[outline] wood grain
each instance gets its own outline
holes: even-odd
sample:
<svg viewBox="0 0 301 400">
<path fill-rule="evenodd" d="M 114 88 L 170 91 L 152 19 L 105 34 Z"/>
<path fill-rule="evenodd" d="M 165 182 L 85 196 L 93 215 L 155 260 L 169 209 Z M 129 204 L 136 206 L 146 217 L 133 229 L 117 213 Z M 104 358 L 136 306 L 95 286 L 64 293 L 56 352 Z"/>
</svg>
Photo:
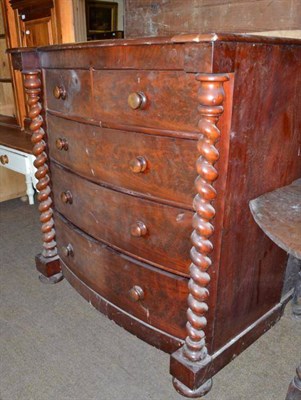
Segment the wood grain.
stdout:
<svg viewBox="0 0 301 400">
<path fill-rule="evenodd" d="M 235 81 L 227 182 L 225 195 L 226 203 L 223 226 L 217 303 L 220 304 L 216 313 L 214 351 L 224 345 L 235 333 L 244 329 L 279 302 L 287 259 L 287 255 L 266 237 L 255 222 L 249 209 L 249 201 L 265 193 L 289 184 L 301 175 L 300 139 L 301 116 L 297 109 L 301 99 L 301 82 L 300 78 L 301 62 L 301 47 L 264 46 L 253 46 L 249 44 L 237 44 L 235 55 Z M 221 300 L 227 298 L 227 303 Z"/>
<path fill-rule="evenodd" d="M 268 237 L 276 243 L 280 247 L 288 253 L 301 260 L 301 178 L 290 185 L 278 189 L 272 192 L 267 193 L 255 199 L 251 200 L 250 207 L 252 214 L 255 220 Z"/>
<path fill-rule="evenodd" d="M 301 21 L 300 5 L 299 0 L 275 0 L 272 2 L 269 0 L 209 0 L 204 1 L 192 0 L 188 0 L 184 2 L 180 0 L 167 1 L 159 0 L 152 2 L 146 2 L 143 0 L 125 0 L 125 33 L 126 37 L 160 36 L 182 33 L 207 32 L 219 31 L 222 32 L 254 32 L 273 30 L 280 30 L 299 29 Z"/>
<path fill-rule="evenodd" d="M 26 196 L 26 188 L 25 179 L 24 175 L 10 170 L 6 168 L 0 167 L 0 202 L 24 196 Z"/>
<path fill-rule="evenodd" d="M 64 170 L 53 163 L 51 171 L 53 183 L 54 200 L 56 209 L 77 226 L 94 237 L 111 245 L 137 258 L 157 265 L 164 269 L 188 275 L 191 225 L 193 213 L 189 211 L 160 204 L 147 200 L 143 200 L 131 195 L 120 193 L 92 183 Z M 139 221 L 143 222 L 147 228 L 147 234 L 142 237 L 132 237 L 130 228 Z M 62 202 L 61 194 L 69 190 L 72 195 L 72 204 Z"/>
<path fill-rule="evenodd" d="M 45 74 L 46 84 L 45 92 L 46 94 L 46 107 L 51 109 L 60 111 L 68 115 L 70 114 L 82 116 L 91 117 L 93 112 L 92 101 L 91 83 L 90 74 L 88 71 L 74 70 L 46 70 Z M 67 91 L 65 100 L 61 99 L 56 99 L 54 96 L 53 91 L 56 86 L 64 87 Z"/>
<path fill-rule="evenodd" d="M 50 156 L 60 163 L 92 181 L 110 186 L 119 189 L 138 193 L 142 196 L 159 200 L 165 202 L 170 202 L 192 210 L 193 191 L 195 175 L 194 161 L 197 155 L 196 141 L 165 137 L 132 132 L 120 131 L 100 128 L 95 126 L 87 125 L 48 115 L 48 128 Z M 143 156 L 147 162 L 145 171 L 138 173 L 133 173 L 129 164 L 139 156 Z M 68 150 L 57 150 L 56 145 L 57 138 L 64 138 L 68 144 Z"/>
<path fill-rule="evenodd" d="M 83 287 L 105 285 L 102 290 L 109 295 L 112 282 L 118 286 L 131 277 L 116 273 L 120 259 L 131 258 L 144 282 L 148 273 L 141 271 L 150 270 L 164 274 L 167 268 L 174 272 L 173 279 L 186 279 L 178 275 L 189 272 L 184 265 L 188 256 L 191 212 L 175 204 L 167 206 L 169 189 L 169 176 L 162 173 L 165 163 L 172 158 L 171 141 L 178 147 L 185 147 L 188 139 L 199 139 L 197 148 L 201 161 L 192 152 L 190 162 L 182 164 L 183 171 L 174 175 L 190 178 L 190 166 L 197 161 L 196 180 L 198 195 L 194 225 L 199 235 L 193 235 L 193 245 L 201 251 L 193 253 L 195 263 L 201 269 L 191 268 L 190 303 L 194 308 L 188 317 L 192 327 L 190 337 L 206 335 L 192 350 L 208 352 L 212 356 L 204 369 L 203 358 L 196 360 L 181 349 L 172 356 L 172 374 L 181 385 L 183 393 L 192 397 L 209 388 L 212 375 L 268 329 L 280 316 L 284 305 L 281 295 L 287 255 L 268 239 L 254 221 L 248 206 L 250 200 L 285 185 L 300 177 L 301 169 L 300 147 L 301 115 L 299 111 L 301 100 L 301 41 L 227 34 L 190 34 L 164 38 L 123 40 L 116 43 L 112 41 L 40 48 L 36 53 L 18 49 L 13 52 L 17 69 L 26 66 L 46 68 L 47 107 L 46 119 L 60 121 L 58 131 L 61 137 L 66 130 L 71 147 L 73 133 L 84 149 L 76 150 L 77 158 L 68 159 L 68 150 L 56 157 L 53 141 L 51 147 L 51 169 L 56 209 L 77 225 L 72 231 L 76 237 L 94 236 L 79 247 L 84 255 L 76 267 L 83 293 Z M 165 187 L 156 198 L 148 199 L 147 185 L 139 192 L 126 188 L 123 175 L 111 170 L 127 159 L 126 136 L 130 148 L 141 149 L 153 146 L 162 166 L 159 174 Z M 127 105 L 128 94 L 134 92 L 149 91 L 151 102 L 148 108 L 133 110 Z M 83 151 L 96 143 L 90 134 L 101 137 L 104 155 L 95 150 L 90 159 L 82 157 L 87 166 L 74 165 Z M 95 254 L 88 244 L 97 239 L 98 247 L 119 253 L 117 260 L 107 256 L 96 265 Z M 136 304 L 143 299 L 149 288 L 132 281 L 129 291 Z M 99 181 L 84 173 L 98 160 L 109 165 L 105 172 L 99 167 Z M 216 232 L 210 237 L 214 249 L 211 254 L 210 279 L 205 275 L 210 247 L 207 239 L 211 233 L 206 229 L 211 220 Z M 53 99 L 52 91 L 55 85 L 66 85 L 67 101 Z M 220 75 L 229 77 L 224 94 L 218 92 L 213 78 Z M 180 301 L 173 310 L 173 316 L 186 305 L 186 299 L 180 290 Z M 193 300 L 204 288 L 209 290 L 210 296 L 201 296 L 199 303 Z M 57 140 L 55 124 L 51 125 L 50 140 Z M 100 270 L 107 269 L 106 264 L 112 268 L 104 274 L 111 279 L 104 282 Z M 159 287 L 156 278 L 150 278 L 150 289 Z M 67 246 L 72 233 L 67 233 L 61 249 Z M 217 120 L 223 95 L 224 114 Z M 132 106 L 140 105 L 139 96 L 134 95 Z M 199 81 L 208 76 L 205 92 Z M 168 157 L 162 161 L 162 147 L 167 149 Z M 122 301 L 114 291 L 111 302 Z M 174 322 L 183 333 L 182 319 Z M 173 288 L 172 300 L 177 302 L 177 289 Z M 170 329 L 161 317 L 162 330 Z M 69 190 L 72 196 L 64 195 L 61 203 L 61 193 Z M 60 224 L 59 235 L 67 231 Z M 84 281 L 87 268 L 90 282 Z M 160 180 L 150 188 L 155 192 Z M 116 154 L 122 162 L 112 161 Z M 220 141 L 214 139 L 219 129 Z M 56 164 L 55 157 L 62 163 L 65 167 Z M 203 314 L 207 304 L 206 322 Z M 115 145 L 122 142 L 122 150 Z M 132 331 L 140 331 L 138 324 Z"/>
<path fill-rule="evenodd" d="M 136 262 L 132 259 L 123 255 L 96 241 L 69 224 L 58 215 L 56 215 L 56 221 L 58 232 L 59 253 L 62 259 L 77 276 L 90 287 L 106 299 L 137 318 L 172 335 L 181 338 L 185 337 L 186 310 L 185 305 L 185 300 L 187 296 L 187 278 L 178 277 Z M 143 288 L 145 294 L 143 299 L 137 302 L 132 302 L 129 293 L 135 284 Z M 70 243 L 74 254 L 66 257 L 62 251 L 62 247 Z"/>
</svg>

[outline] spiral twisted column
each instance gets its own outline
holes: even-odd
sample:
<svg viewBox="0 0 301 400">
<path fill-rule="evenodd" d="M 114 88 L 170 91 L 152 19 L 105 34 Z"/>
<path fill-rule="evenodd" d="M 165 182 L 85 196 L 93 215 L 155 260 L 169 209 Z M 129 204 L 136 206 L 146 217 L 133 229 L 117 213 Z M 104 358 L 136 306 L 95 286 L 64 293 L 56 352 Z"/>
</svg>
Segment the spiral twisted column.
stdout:
<svg viewBox="0 0 301 400">
<path fill-rule="evenodd" d="M 187 317 L 188 321 L 186 326 L 187 336 L 182 351 L 183 357 L 190 363 L 197 363 L 199 368 L 205 367 L 211 360 L 207 350 L 205 338 L 205 328 L 207 324 L 206 314 L 208 310 L 207 300 L 209 296 L 208 285 L 210 281 L 209 269 L 212 263 L 209 255 L 213 248 L 210 238 L 215 231 L 211 221 L 215 216 L 215 209 L 212 203 L 218 195 L 213 185 L 219 174 L 214 166 L 219 157 L 219 152 L 215 146 L 220 136 L 220 131 L 217 126 L 218 121 L 223 111 L 223 103 L 225 95 L 223 85 L 229 78 L 224 74 L 198 74 L 196 78 L 200 83 L 200 87 L 198 95 L 200 118 L 198 127 L 200 131 L 200 137 L 197 144 L 199 155 L 196 165 L 198 176 L 195 182 L 197 192 L 193 204 L 195 212 L 193 219 L 193 226 L 194 230 L 191 236 L 193 246 L 190 253 L 192 262 L 190 266 L 190 273 Z M 198 397 L 208 392 L 212 385 L 212 379 L 207 380 L 200 388 L 190 389 L 178 380 L 174 378 L 174 385 L 179 392 L 188 397 Z"/>
<path fill-rule="evenodd" d="M 198 361 L 206 359 L 208 357 L 205 341 L 205 336 L 204 329 L 207 324 L 206 313 L 208 309 L 206 301 L 209 295 L 207 287 L 210 281 L 210 277 L 208 270 L 211 265 L 211 260 L 209 254 L 213 249 L 213 245 L 209 239 L 214 232 L 214 228 L 211 222 L 215 215 L 215 209 L 211 203 L 215 200 L 217 193 L 213 186 L 213 182 L 217 179 L 218 173 L 214 165 L 220 156 L 215 146 L 220 136 L 220 132 L 217 126 L 219 118 L 223 112 L 224 91 L 223 84 L 228 78 L 224 75 L 202 75 L 196 76 L 201 85 L 199 91 L 198 98 L 200 103 L 199 110 L 201 117 L 198 126 L 201 134 L 197 146 L 200 156 L 197 161 L 196 166 L 198 174 L 195 184 L 197 191 L 193 204 L 195 210 L 195 214 L 193 218 L 193 226 L 194 230 L 191 236 L 193 246 L 191 250 L 191 257 L 189 289 L 187 319 L 187 336 L 184 348 L 184 354 L 190 361 Z"/>
<path fill-rule="evenodd" d="M 34 165 L 37 169 L 35 175 L 38 181 L 36 185 L 38 192 L 38 196 L 40 216 L 40 220 L 42 224 L 41 228 L 43 236 L 43 249 L 41 255 L 38 255 L 36 259 L 37 268 L 45 277 L 49 277 L 60 272 L 60 268 L 58 260 L 53 217 L 52 202 L 48 164 L 47 163 L 48 157 L 46 151 L 45 133 L 42 127 L 43 123 L 43 119 L 41 115 L 42 107 L 40 102 L 41 86 L 41 82 L 38 69 L 31 71 L 23 71 L 25 91 L 27 95 L 27 103 L 29 107 L 29 116 L 31 120 L 30 127 L 32 134 L 31 140 L 34 146 L 33 151 L 35 157 Z"/>
</svg>

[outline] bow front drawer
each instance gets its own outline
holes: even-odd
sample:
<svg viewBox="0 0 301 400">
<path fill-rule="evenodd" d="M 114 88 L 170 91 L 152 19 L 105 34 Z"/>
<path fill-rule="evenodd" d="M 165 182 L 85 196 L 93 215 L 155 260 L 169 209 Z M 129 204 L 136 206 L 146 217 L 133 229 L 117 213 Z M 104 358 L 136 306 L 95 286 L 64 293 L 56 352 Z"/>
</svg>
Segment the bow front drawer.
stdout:
<svg viewBox="0 0 301 400">
<path fill-rule="evenodd" d="M 52 174 L 54 198 L 56 209 L 78 227 L 97 239 L 106 243 L 141 260 L 149 262 L 162 268 L 188 275 L 188 269 L 190 264 L 189 257 L 191 245 L 190 236 L 192 229 L 193 212 L 142 199 L 103 187 L 81 178 L 57 166 L 53 162 L 52 167 Z"/>
<path fill-rule="evenodd" d="M 49 116 L 48 123 L 48 139 L 51 157 L 60 163 L 87 178 L 98 183 L 102 183 L 140 193 L 147 197 L 176 203 L 187 208 L 191 208 L 195 191 L 194 182 L 197 174 L 195 170 L 195 161 L 198 157 L 197 142 L 193 140 L 166 137 L 106 129 L 71 121 L 53 116 Z"/>
<path fill-rule="evenodd" d="M 188 292 L 188 283 L 186 278 L 177 276 L 136 262 L 130 258 L 119 253 L 98 242 L 62 219 L 59 215 L 56 216 L 57 239 L 60 256 L 63 261 L 79 279 L 111 303 L 139 319 L 178 338 L 184 338 L 186 334 L 185 328 L 186 320 L 186 299 Z"/>
</svg>

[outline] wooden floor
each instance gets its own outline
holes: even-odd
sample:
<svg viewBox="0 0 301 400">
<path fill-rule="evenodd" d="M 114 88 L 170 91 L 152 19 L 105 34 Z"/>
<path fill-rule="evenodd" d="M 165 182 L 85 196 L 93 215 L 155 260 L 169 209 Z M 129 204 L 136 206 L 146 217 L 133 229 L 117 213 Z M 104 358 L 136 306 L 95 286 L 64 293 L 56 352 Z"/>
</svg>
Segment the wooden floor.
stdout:
<svg viewBox="0 0 301 400">
<path fill-rule="evenodd" d="M 0 145 L 2 145 L 27 153 L 32 154 L 32 148 L 33 146 L 31 142 L 31 135 L 27 133 L 26 132 L 14 127 L 9 127 L 4 125 L 0 125 Z"/>
</svg>

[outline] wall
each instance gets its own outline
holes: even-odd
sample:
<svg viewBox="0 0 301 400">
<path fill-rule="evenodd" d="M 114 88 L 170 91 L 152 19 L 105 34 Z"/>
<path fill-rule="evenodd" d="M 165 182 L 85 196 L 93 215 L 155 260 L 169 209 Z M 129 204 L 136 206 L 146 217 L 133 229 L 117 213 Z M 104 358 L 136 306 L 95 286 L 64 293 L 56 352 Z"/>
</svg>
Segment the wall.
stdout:
<svg viewBox="0 0 301 400">
<path fill-rule="evenodd" d="M 139 0 L 125 0 L 125 31 L 126 37 L 150 36 L 161 36 L 172 35 L 180 33 L 184 33 L 227 32 L 251 32 L 274 31 L 290 31 L 295 30 L 300 32 L 301 26 L 301 0 L 295 0 L 185 0 L 155 0 L 151 1 Z"/>
</svg>

